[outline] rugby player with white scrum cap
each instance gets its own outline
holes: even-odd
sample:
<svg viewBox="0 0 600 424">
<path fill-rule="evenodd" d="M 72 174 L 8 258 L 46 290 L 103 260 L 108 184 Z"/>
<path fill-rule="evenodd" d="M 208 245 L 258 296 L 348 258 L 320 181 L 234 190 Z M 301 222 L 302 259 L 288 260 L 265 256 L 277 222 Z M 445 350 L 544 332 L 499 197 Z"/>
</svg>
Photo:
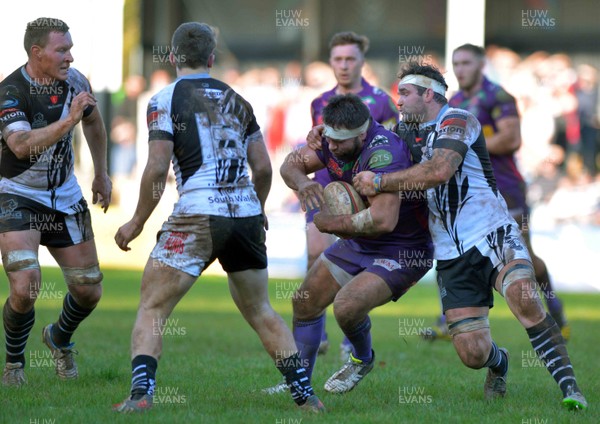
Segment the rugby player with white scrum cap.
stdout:
<svg viewBox="0 0 600 424">
<path fill-rule="evenodd" d="M 562 391 L 564 407 L 571 410 L 587 409 L 587 403 L 577 384 L 565 343 L 558 325 L 544 309 L 540 299 L 530 256 L 517 224 L 509 212 L 506 203 L 498 191 L 480 123 L 470 112 L 449 107 L 445 96 L 447 85 L 441 73 L 435 67 L 410 62 L 400 73 L 398 106 L 405 122 L 415 124 L 403 130 L 401 136 L 409 144 L 415 165 L 405 170 L 386 174 L 360 172 L 352 182 L 359 193 L 370 196 L 383 192 L 411 191 L 416 187 L 428 189 L 429 221 L 437 261 L 438 281 L 444 311 L 456 351 L 464 364 L 472 369 L 489 368 L 483 391 L 488 399 L 505 396 L 509 357 L 506 349 L 499 348 L 491 337 L 488 319 L 489 310 L 493 305 L 493 287 L 505 298 L 510 309 L 526 330 L 532 346 Z"/>
</svg>

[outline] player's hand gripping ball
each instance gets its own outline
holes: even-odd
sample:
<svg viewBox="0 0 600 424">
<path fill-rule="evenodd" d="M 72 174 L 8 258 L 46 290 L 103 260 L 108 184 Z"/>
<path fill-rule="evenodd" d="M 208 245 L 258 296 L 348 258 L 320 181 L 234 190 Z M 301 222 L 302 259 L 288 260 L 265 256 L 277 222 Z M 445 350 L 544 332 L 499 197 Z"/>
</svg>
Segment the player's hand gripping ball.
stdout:
<svg viewBox="0 0 600 424">
<path fill-rule="evenodd" d="M 324 198 L 329 210 L 332 215 L 350 215 L 362 211 L 366 207 L 362 199 L 350 183 L 336 181 L 328 184 L 324 189 Z"/>
</svg>

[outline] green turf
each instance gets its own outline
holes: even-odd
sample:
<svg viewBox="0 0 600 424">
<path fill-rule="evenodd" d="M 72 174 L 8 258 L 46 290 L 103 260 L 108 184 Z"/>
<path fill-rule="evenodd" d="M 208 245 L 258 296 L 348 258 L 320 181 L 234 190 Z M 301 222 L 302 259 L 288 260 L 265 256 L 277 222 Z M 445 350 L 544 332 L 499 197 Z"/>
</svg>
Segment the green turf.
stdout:
<svg viewBox="0 0 600 424">
<path fill-rule="evenodd" d="M 165 336 L 163 355 L 157 374 L 159 393 L 163 402 L 143 416 L 121 416 L 111 411 L 111 405 L 123 399 L 128 392 L 130 376 L 129 344 L 138 300 L 140 272 L 105 270 L 104 297 L 95 313 L 84 322 L 75 337 L 80 375 L 78 381 L 60 382 L 47 362 L 47 352 L 40 339 L 42 327 L 57 318 L 61 302 L 65 289 L 57 269 L 45 268 L 43 278 L 47 289 L 36 304 L 36 323 L 27 348 L 27 386 L 17 389 L 0 387 L 0 423 L 238 423 L 260 423 L 283 424 L 318 422 L 327 423 L 526 423 L 599 423 L 600 377 L 598 362 L 600 311 L 598 294 L 562 294 L 574 332 L 569 347 L 579 381 L 591 406 L 586 412 L 575 415 L 562 409 L 560 392 L 547 372 L 534 358 L 525 334 L 499 297 L 491 315 L 493 335 L 498 344 L 509 348 L 511 359 L 507 398 L 492 403 L 484 402 L 482 391 L 485 370 L 474 371 L 463 367 L 449 342 L 427 343 L 414 336 L 422 322 L 429 324 L 439 310 L 435 287 L 430 284 L 418 284 L 400 301 L 378 309 L 372 314 L 374 347 L 377 354 L 377 367 L 354 391 L 342 396 L 327 394 L 322 387 L 324 382 L 340 365 L 337 346 L 342 338 L 331 315 L 327 323 L 332 349 L 325 357 L 319 357 L 313 380 L 317 392 L 328 409 L 326 416 L 314 417 L 297 411 L 288 395 L 266 396 L 256 390 L 280 382 L 280 377 L 255 335 L 236 310 L 229 296 L 224 278 L 202 277 L 177 308 L 168 327 L 171 334 Z M 273 303 L 289 324 L 291 308 L 289 301 L 275 299 L 289 296 L 293 283 L 273 279 L 270 286 Z M 6 278 L 3 272 L 0 278 L 0 300 L 7 296 Z"/>
</svg>

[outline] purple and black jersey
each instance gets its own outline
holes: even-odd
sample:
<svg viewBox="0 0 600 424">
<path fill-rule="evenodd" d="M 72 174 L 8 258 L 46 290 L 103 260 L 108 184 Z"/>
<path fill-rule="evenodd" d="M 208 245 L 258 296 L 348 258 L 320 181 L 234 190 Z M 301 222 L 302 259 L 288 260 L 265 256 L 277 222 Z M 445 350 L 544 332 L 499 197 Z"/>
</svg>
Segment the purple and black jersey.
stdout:
<svg viewBox="0 0 600 424">
<path fill-rule="evenodd" d="M 363 78 L 361 79 L 362 89 L 357 95 L 368 106 L 372 118 L 386 128 L 391 128 L 398 122 L 398 111 L 396 106 L 390 96 L 380 89 L 371 85 Z M 315 126 L 323 123 L 322 113 L 330 98 L 336 95 L 337 86 L 332 89 L 323 93 L 311 102 L 311 115 L 313 126 Z M 318 182 L 324 187 L 332 181 L 325 170 L 320 170 L 315 173 L 314 180 Z M 307 222 L 312 222 L 316 210 L 307 211 Z"/>
<path fill-rule="evenodd" d="M 508 117 L 518 117 L 515 99 L 500 86 L 493 83 L 484 77 L 481 90 L 472 97 L 466 97 L 463 91 L 456 93 L 449 101 L 450 107 L 464 109 L 475 115 L 482 127 L 483 135 L 487 138 L 497 133 L 496 121 Z M 496 155 L 489 153 L 490 159 L 496 179 L 498 189 L 506 201 L 510 211 L 518 214 L 526 212 L 526 189 L 524 180 L 517 168 L 514 155 Z"/>
<path fill-rule="evenodd" d="M 412 165 L 408 146 L 399 137 L 376 122 L 372 122 L 368 130 L 362 151 L 355 161 L 346 163 L 338 159 L 330 152 L 328 144 L 324 137 L 322 144 L 322 150 L 316 152 L 320 160 L 326 165 L 328 174 L 332 181 L 344 181 L 351 184 L 353 176 L 363 171 L 371 171 L 377 173 L 390 173 L 408 168 Z M 431 240 L 427 224 L 428 214 L 427 202 L 423 200 L 424 196 L 411 196 L 411 198 L 402 199 L 398 222 L 394 230 L 375 239 L 358 237 L 353 239 L 360 247 L 359 251 L 366 253 L 387 251 L 394 256 L 398 255 L 399 248 L 414 247 L 420 248 L 430 255 L 432 249 Z M 364 202 L 368 200 L 363 196 Z"/>
</svg>

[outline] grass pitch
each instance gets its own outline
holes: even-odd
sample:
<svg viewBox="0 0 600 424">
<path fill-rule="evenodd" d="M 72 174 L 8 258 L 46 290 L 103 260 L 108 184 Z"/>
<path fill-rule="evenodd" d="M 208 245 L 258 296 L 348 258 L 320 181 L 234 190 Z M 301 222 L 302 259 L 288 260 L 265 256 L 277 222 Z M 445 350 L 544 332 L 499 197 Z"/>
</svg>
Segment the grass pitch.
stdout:
<svg viewBox="0 0 600 424">
<path fill-rule="evenodd" d="M 420 283 L 398 302 L 389 304 L 372 312 L 372 338 L 377 357 L 377 366 L 355 390 L 345 395 L 330 395 L 323 390 L 323 383 L 341 365 L 338 348 L 342 335 L 330 314 L 327 325 L 331 346 L 329 353 L 318 358 L 313 378 L 313 386 L 329 411 L 325 416 L 312 416 L 299 412 L 288 395 L 266 396 L 259 389 L 279 383 L 280 377 L 256 336 L 237 311 L 229 296 L 225 278 L 202 276 L 176 309 L 165 330 L 163 356 L 158 366 L 156 406 L 147 414 L 122 416 L 111 411 L 111 405 L 125 399 L 130 385 L 130 335 L 137 309 L 141 272 L 105 269 L 104 296 L 96 311 L 82 324 L 75 336 L 80 379 L 64 382 L 57 379 L 48 351 L 41 341 L 42 326 L 56 320 L 66 290 L 59 269 L 43 268 L 42 293 L 36 304 L 36 322 L 26 350 L 28 385 L 18 389 L 0 387 L 0 423 L 253 423 L 294 424 L 315 422 L 328 423 L 515 423 L 519 424 L 564 423 L 600 423 L 600 381 L 599 355 L 600 351 L 600 294 L 562 294 L 573 336 L 568 346 L 578 379 L 590 405 L 587 411 L 577 414 L 567 412 L 560 405 L 561 393 L 547 371 L 535 357 L 525 333 L 499 296 L 490 315 L 493 337 L 498 344 L 509 349 L 511 355 L 507 398 L 491 403 L 484 401 L 482 388 L 486 370 L 471 371 L 461 364 L 451 344 L 447 342 L 423 342 L 419 336 L 438 313 L 437 290 L 433 284 Z M 290 295 L 300 282 L 273 279 L 270 283 L 272 304 L 289 324 L 291 320 Z M 0 276 L 0 298 L 4 301 L 9 290 L 3 271 Z"/>
</svg>

